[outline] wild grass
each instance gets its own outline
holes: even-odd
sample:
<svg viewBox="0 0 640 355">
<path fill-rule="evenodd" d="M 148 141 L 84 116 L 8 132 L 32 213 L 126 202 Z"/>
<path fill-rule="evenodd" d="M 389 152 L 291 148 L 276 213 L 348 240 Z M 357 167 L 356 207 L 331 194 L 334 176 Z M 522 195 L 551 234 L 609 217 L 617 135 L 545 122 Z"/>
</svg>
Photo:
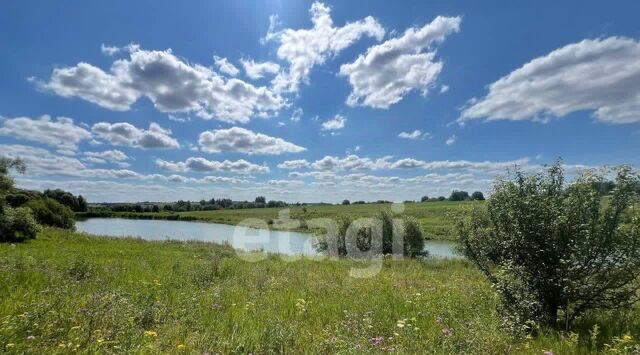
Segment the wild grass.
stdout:
<svg viewBox="0 0 640 355">
<path fill-rule="evenodd" d="M 614 344 L 613 337 L 619 335 L 618 348 L 632 344 L 640 333 L 640 317 L 637 309 L 618 314 L 600 313 L 577 325 L 574 334 L 549 331 L 532 338 L 515 338 L 501 328 L 500 318 L 496 312 L 496 295 L 478 272 L 463 260 L 385 260 L 381 272 L 370 278 L 357 279 L 349 276 L 350 269 L 361 265 L 356 261 L 299 259 L 291 262 L 274 254 L 259 262 L 250 262 L 226 246 L 204 243 L 154 242 L 96 237 L 54 229 L 45 229 L 36 240 L 14 245 L 0 243 L 0 353 L 160 353 L 369 353 L 394 351 L 400 353 L 516 353 L 541 354 L 546 350 L 558 354 L 578 354 L 607 350 L 604 344 Z M 600 329 L 592 342 L 589 332 L 595 323 Z"/>
</svg>

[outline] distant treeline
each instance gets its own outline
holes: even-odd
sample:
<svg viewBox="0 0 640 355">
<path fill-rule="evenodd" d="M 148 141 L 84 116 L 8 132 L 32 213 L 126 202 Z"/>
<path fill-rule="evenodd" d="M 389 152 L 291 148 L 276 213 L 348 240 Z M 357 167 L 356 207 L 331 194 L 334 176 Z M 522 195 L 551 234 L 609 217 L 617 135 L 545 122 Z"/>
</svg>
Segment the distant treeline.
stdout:
<svg viewBox="0 0 640 355">
<path fill-rule="evenodd" d="M 169 212 L 209 211 L 227 209 L 271 208 L 280 207 L 286 207 L 290 205 L 285 202 L 272 200 L 267 201 L 263 196 L 259 196 L 253 201 L 236 201 L 226 198 L 203 200 L 196 202 L 180 200 L 176 202 L 164 203 L 152 203 L 148 202 L 138 203 L 125 203 L 92 205 L 89 211 L 94 213 L 105 212 L 131 212 L 140 213 L 144 212 L 157 213 L 162 211 Z"/>
<path fill-rule="evenodd" d="M 208 211 L 231 209 L 274 208 L 282 208 L 291 206 L 332 205 L 331 203 L 296 203 L 290 204 L 283 201 L 271 200 L 267 201 L 264 196 L 258 196 L 252 201 L 234 201 L 228 198 L 213 198 L 209 200 L 191 201 L 180 200 L 171 202 L 108 203 L 92 204 L 87 211 L 86 201 L 81 196 L 75 197 L 70 193 L 59 190 L 46 190 L 43 194 L 69 207 L 76 212 L 88 212 L 82 214 L 83 217 L 98 216 L 107 216 L 110 212 L 125 213 L 148 213 L 171 212 Z M 448 197 L 442 196 L 436 197 L 422 196 L 418 202 L 459 201 L 482 201 L 486 199 L 482 191 L 476 191 L 472 193 L 462 190 L 454 190 Z M 594 182 L 598 191 L 604 196 L 610 194 L 615 188 L 615 183 L 610 181 Z M 346 205 L 377 204 L 389 204 L 393 202 L 386 200 L 366 201 L 362 200 L 352 201 L 345 199 L 339 204 Z M 404 203 L 414 203 L 418 201 L 405 200 Z M 40 194 L 37 192 L 23 191 L 24 194 L 33 193 Z M 16 196 L 15 199 L 25 199 L 25 197 Z M 640 192 L 640 185 L 637 190 Z"/>
</svg>

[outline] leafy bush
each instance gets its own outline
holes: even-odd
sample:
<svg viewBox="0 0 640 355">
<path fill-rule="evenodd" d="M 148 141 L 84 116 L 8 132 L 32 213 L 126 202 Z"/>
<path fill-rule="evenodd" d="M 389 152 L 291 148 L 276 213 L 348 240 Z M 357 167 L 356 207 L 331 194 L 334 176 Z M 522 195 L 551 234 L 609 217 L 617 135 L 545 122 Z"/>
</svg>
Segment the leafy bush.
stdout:
<svg viewBox="0 0 640 355">
<path fill-rule="evenodd" d="M 5 242 L 20 241 L 35 238 L 39 228 L 33 217 L 30 210 L 22 208 L 13 208 L 6 205 L 6 198 L 10 191 L 12 191 L 14 186 L 14 181 L 9 175 L 9 170 L 14 169 L 20 173 L 25 173 L 26 167 L 20 159 L 11 159 L 0 157 L 0 242 Z"/>
<path fill-rule="evenodd" d="M 424 250 L 425 238 L 422 231 L 420 225 L 416 219 L 412 217 L 406 217 L 403 222 L 404 232 L 404 255 L 412 257 L 427 256 L 427 252 Z"/>
<path fill-rule="evenodd" d="M 45 198 L 29 201 L 25 206 L 31 209 L 38 223 L 45 225 L 69 229 L 73 228 L 75 223 L 73 212 L 67 207 L 50 198 Z"/>
<path fill-rule="evenodd" d="M 6 242 L 21 241 L 29 239 L 34 239 L 39 230 L 39 226 L 36 222 L 30 209 L 26 208 L 18 208 L 4 207 L 2 213 L 0 213 L 0 242 Z"/>
<path fill-rule="evenodd" d="M 398 223 L 389 212 L 382 211 L 375 218 L 380 224 L 382 235 L 382 245 L 376 247 L 381 249 L 383 254 L 392 254 L 399 251 L 405 256 L 415 257 L 427 255 L 424 249 L 424 235 L 418 222 L 413 218 L 404 218 Z M 365 225 L 353 225 L 353 221 L 348 218 L 344 217 L 338 220 L 338 227 L 337 236 L 325 235 L 318 237 L 316 244 L 316 250 L 324 252 L 328 252 L 332 254 L 336 252 L 340 256 L 346 256 L 354 246 L 363 251 L 369 250 L 375 242 L 372 238 L 373 234 L 376 229 L 375 226 Z M 402 227 L 403 231 L 399 230 Z"/>
<path fill-rule="evenodd" d="M 502 310 L 511 325 L 537 324 L 569 327 L 570 323 L 592 309 L 612 309 L 629 307 L 638 297 L 638 277 L 640 273 L 640 216 L 632 213 L 638 176 L 628 166 L 617 169 L 616 185 L 609 200 L 604 204 L 594 182 L 602 181 L 602 177 L 591 174 L 582 175 L 573 184 L 565 186 L 562 165 L 556 164 L 545 173 L 526 175 L 518 170 L 510 180 L 497 180 L 486 210 L 476 209 L 469 220 L 459 224 L 461 252 L 485 274 L 502 298 Z"/>
<path fill-rule="evenodd" d="M 451 194 L 449 198 L 449 201 L 465 201 L 470 199 L 469 193 L 466 191 L 460 191 L 454 190 Z"/>
<path fill-rule="evenodd" d="M 482 192 L 478 191 L 476 191 L 472 193 L 471 198 L 473 200 L 480 201 L 484 201 L 485 199 L 485 198 Z"/>
</svg>

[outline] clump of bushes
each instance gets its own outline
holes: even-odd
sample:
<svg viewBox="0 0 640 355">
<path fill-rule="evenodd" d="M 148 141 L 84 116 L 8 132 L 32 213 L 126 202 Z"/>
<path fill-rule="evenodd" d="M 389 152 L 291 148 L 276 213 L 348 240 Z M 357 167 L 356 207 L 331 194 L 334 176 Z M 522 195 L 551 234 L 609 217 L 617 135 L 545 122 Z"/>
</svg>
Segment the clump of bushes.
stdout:
<svg viewBox="0 0 640 355">
<path fill-rule="evenodd" d="M 30 209 L 26 208 L 13 208 L 4 206 L 0 212 L 0 242 L 4 242 L 21 241 L 35 238 L 39 230 L 39 226 L 34 218 Z"/>
<path fill-rule="evenodd" d="M 410 257 L 419 257 L 428 255 L 424 248 L 425 237 L 419 224 L 415 218 L 406 217 L 400 218 L 395 218 L 389 213 L 383 210 L 369 223 L 359 220 L 354 221 L 346 217 L 339 219 L 337 225 L 337 231 L 331 231 L 319 237 L 316 243 L 316 250 L 335 256 L 347 256 L 355 250 L 364 252 L 380 250 L 382 254 L 399 254 Z"/>
<path fill-rule="evenodd" d="M 68 229 L 73 228 L 75 224 L 74 215 L 71 209 L 52 199 L 46 197 L 44 198 L 31 200 L 24 205 L 32 210 L 34 216 L 38 223 L 44 225 Z"/>
<path fill-rule="evenodd" d="M 6 197 L 14 186 L 14 181 L 8 174 L 10 169 L 14 169 L 21 173 L 25 171 L 26 167 L 22 161 L 18 159 L 11 159 L 0 157 L 0 242 L 5 242 L 18 241 L 35 238 L 39 228 L 30 210 L 26 208 L 13 208 L 6 204 Z"/>
<path fill-rule="evenodd" d="M 529 331 L 541 325 L 568 328 L 572 322 L 589 312 L 598 309 L 620 309 L 628 307 L 638 299 L 640 267 L 640 218 L 633 204 L 638 202 L 635 187 L 640 181 L 637 173 L 627 166 L 617 169 L 615 187 L 608 200 L 603 201 L 597 187 L 604 177 L 587 172 L 571 184 L 566 185 L 561 164 L 557 163 L 545 172 L 531 175 L 518 171 L 509 179 L 497 181 L 485 209 L 476 209 L 469 219 L 459 223 L 460 251 L 484 273 L 502 299 L 501 311 L 511 329 Z"/>
</svg>

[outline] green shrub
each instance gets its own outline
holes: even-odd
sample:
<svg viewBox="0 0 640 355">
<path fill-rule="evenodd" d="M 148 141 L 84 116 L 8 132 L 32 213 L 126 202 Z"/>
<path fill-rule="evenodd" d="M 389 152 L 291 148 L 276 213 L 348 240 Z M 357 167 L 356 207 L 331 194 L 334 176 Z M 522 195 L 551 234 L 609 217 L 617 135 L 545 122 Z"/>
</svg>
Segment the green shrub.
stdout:
<svg viewBox="0 0 640 355">
<path fill-rule="evenodd" d="M 41 199 L 32 200 L 25 204 L 25 206 L 31 209 L 38 223 L 45 225 L 68 229 L 73 228 L 75 223 L 73 212 L 67 207 L 52 199 L 46 197 Z"/>
<path fill-rule="evenodd" d="M 34 239 L 39 229 L 39 227 L 30 209 L 26 208 L 18 208 L 4 207 L 2 213 L 0 213 L 0 242 L 4 242 L 21 241 L 29 239 Z"/>
<path fill-rule="evenodd" d="M 418 222 L 413 218 L 404 218 L 398 223 L 389 212 L 382 211 L 374 218 L 376 222 L 381 223 L 382 233 L 382 241 L 381 249 L 383 254 L 392 254 L 399 251 L 405 256 L 413 257 L 426 256 L 424 249 L 424 236 L 421 228 Z M 374 244 L 372 237 L 372 231 L 376 227 L 367 225 L 352 226 L 353 221 L 346 217 L 338 219 L 338 231 L 337 235 L 333 236 L 326 234 L 318 237 L 316 244 L 316 250 L 324 252 L 328 252 L 333 255 L 336 251 L 339 256 L 349 255 L 347 251 L 355 247 L 363 251 L 369 250 Z M 347 236 L 350 225 L 352 229 L 352 234 L 349 238 Z M 397 230 L 400 228 L 405 230 Z"/>
<path fill-rule="evenodd" d="M 628 308 L 638 297 L 638 277 L 640 273 L 640 217 L 633 208 L 635 196 L 634 188 L 640 179 L 629 167 L 619 168 L 612 196 L 604 204 L 594 182 L 603 181 L 602 177 L 586 173 L 569 186 L 565 186 L 562 166 L 558 162 L 545 173 L 530 175 L 517 171 L 511 180 L 497 180 L 486 210 L 476 209 L 469 220 L 459 225 L 461 252 L 483 272 L 502 298 L 502 310 L 508 323 L 526 329 L 532 324 L 567 327 L 575 320 L 590 310 Z"/>
<path fill-rule="evenodd" d="M 424 250 L 425 239 L 420 225 L 416 219 L 412 217 L 407 217 L 403 220 L 404 234 L 404 255 L 412 257 L 427 256 L 428 252 Z"/>
</svg>

